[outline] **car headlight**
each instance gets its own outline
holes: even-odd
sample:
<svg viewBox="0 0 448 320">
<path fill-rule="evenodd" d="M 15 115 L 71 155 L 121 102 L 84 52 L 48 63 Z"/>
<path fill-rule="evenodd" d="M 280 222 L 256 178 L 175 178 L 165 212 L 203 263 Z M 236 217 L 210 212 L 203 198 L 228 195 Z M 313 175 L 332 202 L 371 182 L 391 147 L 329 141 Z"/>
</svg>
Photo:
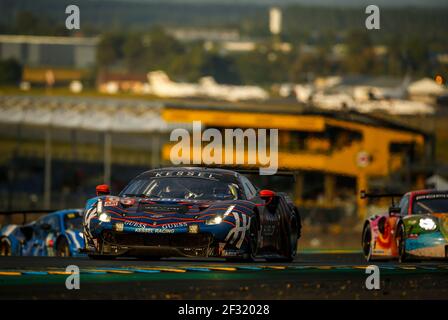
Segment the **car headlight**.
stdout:
<svg viewBox="0 0 448 320">
<path fill-rule="evenodd" d="M 222 216 L 218 215 L 210 219 L 206 220 L 206 225 L 215 225 L 220 224 L 223 220 Z"/>
<path fill-rule="evenodd" d="M 434 220 L 430 218 L 423 218 L 419 220 L 419 225 L 422 229 L 427 230 L 434 230 L 438 227 L 437 226 Z"/>
<path fill-rule="evenodd" d="M 109 214 L 105 213 L 101 213 L 99 216 L 99 220 L 102 222 L 110 222 L 111 220 L 111 218 Z"/>
<path fill-rule="evenodd" d="M 97 211 L 98 217 L 101 222 L 110 222 L 111 220 L 111 219 L 110 215 L 103 211 L 103 203 L 102 199 L 98 199 L 97 206 Z"/>
</svg>

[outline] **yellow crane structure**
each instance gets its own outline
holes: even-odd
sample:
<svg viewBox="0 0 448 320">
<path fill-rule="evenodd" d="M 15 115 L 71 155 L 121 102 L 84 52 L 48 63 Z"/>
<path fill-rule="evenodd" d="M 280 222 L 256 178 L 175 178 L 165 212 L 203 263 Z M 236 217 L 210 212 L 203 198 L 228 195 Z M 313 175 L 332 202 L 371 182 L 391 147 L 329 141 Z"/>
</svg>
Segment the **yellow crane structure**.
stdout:
<svg viewBox="0 0 448 320">
<path fill-rule="evenodd" d="M 257 107 L 240 108 L 175 106 L 165 106 L 162 112 L 162 117 L 165 121 L 187 123 L 200 120 L 204 127 L 213 128 L 262 128 L 279 130 L 279 149 L 278 156 L 279 168 L 298 172 L 294 192 L 298 205 L 302 202 L 302 193 L 304 185 L 301 173 L 308 171 L 318 172 L 324 174 L 324 199 L 330 204 L 334 197 L 336 176 L 347 176 L 356 179 L 356 194 L 369 187 L 369 178 L 386 178 L 396 171 L 403 169 L 409 156 L 416 162 L 424 161 L 428 156 L 427 146 L 429 138 L 424 132 L 400 125 L 383 119 L 356 113 L 347 112 L 337 113 L 309 111 L 298 111 L 293 109 Z M 163 148 L 161 157 L 165 160 L 169 160 L 172 143 L 168 143 Z M 415 188 L 424 188 L 424 177 L 420 174 L 415 177 Z M 360 216 L 364 216 L 366 209 L 365 201 L 358 201 L 358 211 Z"/>
</svg>

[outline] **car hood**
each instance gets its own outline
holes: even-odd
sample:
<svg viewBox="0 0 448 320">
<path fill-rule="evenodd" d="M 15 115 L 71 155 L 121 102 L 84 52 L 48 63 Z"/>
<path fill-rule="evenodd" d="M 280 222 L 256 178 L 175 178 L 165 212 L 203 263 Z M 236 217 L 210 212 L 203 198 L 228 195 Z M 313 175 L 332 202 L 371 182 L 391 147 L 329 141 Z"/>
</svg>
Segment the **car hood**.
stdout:
<svg viewBox="0 0 448 320">
<path fill-rule="evenodd" d="M 175 218 L 184 219 L 200 219 L 206 216 L 214 215 L 226 212 L 230 206 L 238 203 L 238 200 L 221 201 L 199 200 L 171 199 L 151 199 L 135 197 L 130 198 L 126 197 L 109 197 L 102 198 L 104 210 L 115 213 L 126 219 L 162 219 Z"/>
</svg>

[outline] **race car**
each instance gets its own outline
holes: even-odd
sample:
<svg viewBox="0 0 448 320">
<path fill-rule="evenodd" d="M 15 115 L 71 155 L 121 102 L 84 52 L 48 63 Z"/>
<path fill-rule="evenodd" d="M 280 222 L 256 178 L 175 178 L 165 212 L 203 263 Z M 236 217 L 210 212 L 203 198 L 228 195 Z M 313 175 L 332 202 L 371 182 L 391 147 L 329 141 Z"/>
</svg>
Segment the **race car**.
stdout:
<svg viewBox="0 0 448 320">
<path fill-rule="evenodd" d="M 228 260 L 238 260 L 251 261 L 256 258 L 264 258 L 268 260 L 292 261 L 296 254 L 298 241 L 301 231 L 301 222 L 298 210 L 286 194 L 274 192 L 270 190 L 258 190 L 246 176 L 231 170 L 197 167 L 173 167 L 147 171 L 137 176 L 116 196 L 104 195 L 107 186 L 101 184 L 98 188 L 100 195 L 88 201 L 84 213 L 84 226 L 85 250 L 92 259 L 113 258 L 119 256 L 128 256 L 154 258 L 179 256 L 188 257 L 222 257 Z"/>
<path fill-rule="evenodd" d="M 84 245 L 82 230 L 82 209 L 69 209 L 50 213 L 29 224 L 23 225 L 7 225 L 0 230 L 0 256 L 58 256 L 62 257 L 69 256 L 78 256 L 82 255 L 79 251 Z"/>
<path fill-rule="evenodd" d="M 362 248 L 367 261 L 378 259 L 397 259 L 402 262 L 412 259 L 422 260 L 427 259 L 448 259 L 448 191 L 420 190 L 406 193 L 402 196 L 398 206 L 392 205 L 389 209 L 388 214 L 374 215 L 366 220 L 363 228 L 362 239 Z M 396 194 L 373 195 L 362 193 L 361 198 L 397 197 Z"/>
</svg>

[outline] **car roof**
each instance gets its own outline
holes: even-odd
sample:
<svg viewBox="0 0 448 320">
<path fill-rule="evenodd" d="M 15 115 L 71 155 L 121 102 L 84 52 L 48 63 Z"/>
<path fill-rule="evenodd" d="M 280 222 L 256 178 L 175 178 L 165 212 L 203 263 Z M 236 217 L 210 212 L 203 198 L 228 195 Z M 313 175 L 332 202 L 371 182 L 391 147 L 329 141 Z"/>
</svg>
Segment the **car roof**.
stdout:
<svg viewBox="0 0 448 320">
<path fill-rule="evenodd" d="M 419 190 L 415 190 L 407 193 L 405 194 L 411 196 L 409 197 L 414 197 L 418 195 L 436 194 L 441 194 L 448 193 L 448 190 L 444 190 L 428 189 L 423 189 Z"/>
</svg>

